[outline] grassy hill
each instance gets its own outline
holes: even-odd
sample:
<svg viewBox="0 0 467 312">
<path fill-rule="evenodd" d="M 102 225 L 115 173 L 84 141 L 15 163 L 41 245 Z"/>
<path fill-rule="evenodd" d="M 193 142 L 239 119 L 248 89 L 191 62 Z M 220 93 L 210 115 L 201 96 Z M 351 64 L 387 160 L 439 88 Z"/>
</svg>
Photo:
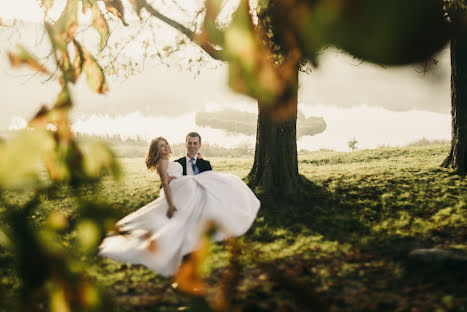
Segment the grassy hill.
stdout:
<svg viewBox="0 0 467 312">
<path fill-rule="evenodd" d="M 237 240 L 242 252 L 238 259 L 240 264 L 231 293 L 232 305 L 242 311 L 310 311 L 313 307 L 317 312 L 325 309 L 332 311 L 467 311 L 467 270 L 465 264 L 435 262 L 418 262 L 407 255 L 416 248 L 439 248 L 460 253 L 467 251 L 467 180 L 439 166 L 449 150 L 448 144 L 435 145 L 366 150 L 349 153 L 339 152 L 310 152 L 299 156 L 299 171 L 312 182 L 308 190 L 309 196 L 306 200 L 294 199 L 261 207 L 258 217 L 249 232 Z M 95 257 L 83 257 L 91 277 L 99 282 L 108 291 L 117 311 L 188 311 L 205 306 L 205 300 L 185 295 L 171 287 L 172 280 L 163 278 L 141 266 L 129 265 Z M 124 216 L 158 197 L 159 183 L 156 175 L 145 170 L 143 158 L 120 158 L 125 173 L 119 183 L 107 178 L 103 183 L 101 196 L 112 203 L 119 215 Z M 212 245 L 207 260 L 203 265 L 203 273 L 211 286 L 224 283 L 229 256 L 228 243 L 223 242 Z M 50 211 L 60 210 L 75 219 L 75 204 L 67 198 L 68 190 L 63 189 L 51 199 L 44 198 L 41 211 L 34 215 L 35 222 L 42 223 Z M 13 297 L 18 286 L 18 280 L 9 264 L 10 256 L 0 246 L 0 288 L 8 299 Z M 253 161 L 252 157 L 231 158 L 212 158 L 211 162 L 215 170 L 232 173 L 242 177 L 248 173 Z M 9 193 L 10 201 L 22 202 L 25 195 Z M 63 237 L 64 244 L 75 238 L 72 231 Z M 93 191 L 92 187 L 82 191 L 83 196 L 92 196 Z M 210 301 L 216 289 L 212 286 L 209 297 Z"/>
</svg>

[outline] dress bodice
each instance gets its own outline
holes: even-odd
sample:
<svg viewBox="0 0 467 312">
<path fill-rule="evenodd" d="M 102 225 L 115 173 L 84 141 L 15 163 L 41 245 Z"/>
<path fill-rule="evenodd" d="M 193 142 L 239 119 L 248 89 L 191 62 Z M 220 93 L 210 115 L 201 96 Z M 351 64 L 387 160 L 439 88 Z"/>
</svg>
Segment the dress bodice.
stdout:
<svg viewBox="0 0 467 312">
<path fill-rule="evenodd" d="M 172 162 L 169 162 L 167 170 L 167 173 L 169 177 L 181 177 L 183 174 L 183 168 L 181 164 L 180 163 L 171 161 Z"/>
</svg>

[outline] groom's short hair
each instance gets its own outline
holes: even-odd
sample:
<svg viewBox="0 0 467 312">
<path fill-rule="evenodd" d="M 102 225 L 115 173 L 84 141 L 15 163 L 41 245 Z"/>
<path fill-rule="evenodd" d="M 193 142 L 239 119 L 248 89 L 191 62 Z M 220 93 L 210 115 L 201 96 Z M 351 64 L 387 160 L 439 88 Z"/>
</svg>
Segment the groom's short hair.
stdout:
<svg viewBox="0 0 467 312">
<path fill-rule="evenodd" d="M 187 141 L 188 137 L 193 137 L 191 138 L 198 137 L 199 139 L 199 143 L 201 143 L 201 135 L 200 137 L 199 133 L 195 132 L 191 132 L 187 134 L 186 139 Z"/>
</svg>

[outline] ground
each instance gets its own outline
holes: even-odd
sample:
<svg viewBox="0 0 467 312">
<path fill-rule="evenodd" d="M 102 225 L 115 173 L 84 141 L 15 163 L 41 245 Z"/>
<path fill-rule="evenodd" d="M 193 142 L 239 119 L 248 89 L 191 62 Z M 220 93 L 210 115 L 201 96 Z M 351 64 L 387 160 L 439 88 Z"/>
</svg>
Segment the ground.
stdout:
<svg viewBox="0 0 467 312">
<path fill-rule="evenodd" d="M 409 252 L 418 248 L 440 248 L 467 252 L 467 179 L 439 166 L 449 151 L 449 145 L 432 145 L 419 147 L 383 148 L 351 152 L 312 152 L 299 155 L 299 170 L 310 182 L 307 199 L 291 199 L 262 206 L 254 224 L 247 234 L 233 243 L 220 242 L 210 246 L 210 252 L 202 267 L 204 277 L 210 286 L 206 299 L 192 297 L 173 288 L 171 279 L 161 277 L 141 266 L 130 265 L 92 256 L 83 256 L 89 275 L 106 290 L 116 311 L 206 311 L 221 286 L 227 289 L 233 310 L 244 311 L 467 311 L 467 268 L 455 263 L 433 263 L 423 264 L 408 257 Z M 130 213 L 158 196 L 159 182 L 155 174 L 145 171 L 142 158 L 120 159 L 125 172 L 119 183 L 107 178 L 101 187 L 101 195 L 111 203 L 120 216 Z M 45 199 L 33 218 L 39 225 L 51 211 L 60 210 L 74 217 L 74 206 L 64 190 L 52 199 Z M 253 162 L 252 157 L 210 158 L 214 169 L 246 177 Z M 0 287 L 8 293 L 7 298 L 13 298 L 19 283 L 8 263 L 9 253 L 0 248 Z M 239 266 L 229 265 L 229 250 L 233 244 L 239 249 L 235 258 Z M 63 237 L 63 242 L 72 241 L 73 231 Z"/>
</svg>

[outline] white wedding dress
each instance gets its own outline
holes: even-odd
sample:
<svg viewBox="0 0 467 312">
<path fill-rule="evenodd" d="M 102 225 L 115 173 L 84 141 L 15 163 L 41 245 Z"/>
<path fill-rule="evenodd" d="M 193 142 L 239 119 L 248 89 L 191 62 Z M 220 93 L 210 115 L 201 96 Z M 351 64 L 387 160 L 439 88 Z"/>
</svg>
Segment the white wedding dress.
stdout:
<svg viewBox="0 0 467 312">
<path fill-rule="evenodd" d="M 177 209 L 171 219 L 166 216 L 168 205 L 163 188 L 159 198 L 120 220 L 117 224 L 118 231 L 106 237 L 100 246 L 99 255 L 123 262 L 129 262 L 135 264 L 142 264 L 164 276 L 173 275 L 177 270 L 182 260 L 183 256 L 195 250 L 202 234 L 209 222 L 213 221 L 219 229 L 214 236 L 214 240 L 221 240 L 229 237 L 243 235 L 253 223 L 261 203 L 254 194 L 240 178 L 234 175 L 211 171 L 206 171 L 194 176 L 182 176 L 182 166 L 177 162 L 169 162 L 168 169 L 168 176 L 177 178 L 169 183 L 174 204 Z"/>
</svg>

